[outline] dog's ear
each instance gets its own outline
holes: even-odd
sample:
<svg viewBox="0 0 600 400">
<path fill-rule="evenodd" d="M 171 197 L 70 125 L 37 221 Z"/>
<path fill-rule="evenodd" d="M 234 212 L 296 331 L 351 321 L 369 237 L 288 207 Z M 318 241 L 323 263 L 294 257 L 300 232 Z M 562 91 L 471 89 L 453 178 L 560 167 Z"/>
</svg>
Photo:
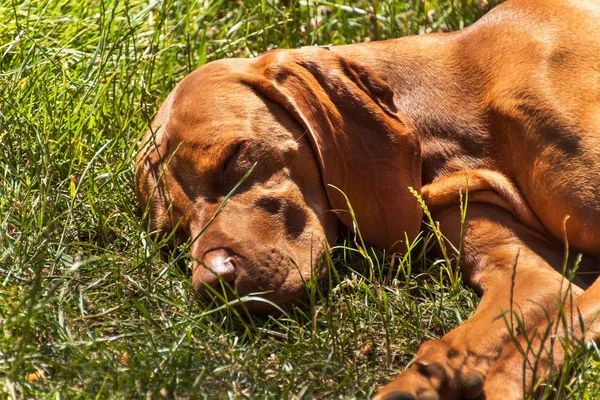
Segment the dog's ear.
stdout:
<svg viewBox="0 0 600 400">
<path fill-rule="evenodd" d="M 419 192 L 421 185 L 421 162 L 419 141 L 412 123 L 394 106 L 392 91 L 389 86 L 366 67 L 328 50 L 316 48 L 306 48 L 298 50 L 269 52 L 253 61 L 250 74 L 242 79 L 262 94 L 277 102 L 294 115 L 306 129 L 318 160 L 331 207 L 338 212 L 338 218 L 351 229 L 353 225 L 346 201 L 337 188 L 346 194 L 355 213 L 360 231 L 366 241 L 388 249 L 394 244 L 405 239 L 405 232 L 411 240 L 416 236 L 420 228 L 422 212 L 416 199 L 409 191 L 410 186 Z"/>
</svg>

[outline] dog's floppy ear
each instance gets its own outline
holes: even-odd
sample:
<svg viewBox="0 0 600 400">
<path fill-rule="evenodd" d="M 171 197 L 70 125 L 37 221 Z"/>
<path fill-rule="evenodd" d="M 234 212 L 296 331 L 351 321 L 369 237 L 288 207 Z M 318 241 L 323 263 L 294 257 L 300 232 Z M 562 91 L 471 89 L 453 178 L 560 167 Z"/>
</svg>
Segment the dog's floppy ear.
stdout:
<svg viewBox="0 0 600 400">
<path fill-rule="evenodd" d="M 412 123 L 395 107 L 390 87 L 366 67 L 328 50 L 316 48 L 305 48 L 297 50 L 269 52 L 253 61 L 251 72 L 243 80 L 262 94 L 282 105 L 305 127 L 320 165 L 322 176 L 332 208 L 338 211 L 338 217 L 348 228 L 353 226 L 345 198 L 332 185 L 340 189 L 346 194 L 355 213 L 360 231 L 366 241 L 388 249 L 394 244 L 404 239 L 406 233 L 411 240 L 416 236 L 420 228 L 422 212 L 417 201 L 407 188 L 412 187 L 419 192 L 421 185 L 421 162 L 419 141 Z"/>
</svg>

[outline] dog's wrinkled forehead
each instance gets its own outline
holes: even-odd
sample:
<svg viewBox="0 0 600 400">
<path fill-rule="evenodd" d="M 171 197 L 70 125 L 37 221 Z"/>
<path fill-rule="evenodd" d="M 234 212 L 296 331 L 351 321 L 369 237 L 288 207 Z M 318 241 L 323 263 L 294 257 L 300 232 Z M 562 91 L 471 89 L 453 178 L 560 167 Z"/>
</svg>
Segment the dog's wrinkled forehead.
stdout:
<svg viewBox="0 0 600 400">
<path fill-rule="evenodd" d="M 193 73 L 181 82 L 173 94 L 173 103 L 166 127 L 166 131 L 172 140 L 209 145 L 219 141 L 226 140 L 228 135 L 234 135 L 238 132 L 247 131 L 248 119 L 255 104 L 253 90 L 238 83 L 233 79 L 228 79 L 220 74 L 212 77 L 211 70 L 205 71 L 201 69 Z"/>
<path fill-rule="evenodd" d="M 225 144 L 241 139 L 252 139 L 267 143 L 272 142 L 277 148 L 281 148 L 281 141 L 287 134 L 272 128 L 277 124 L 296 124 L 290 116 L 284 116 L 285 112 L 280 106 L 265 98 L 239 79 L 240 71 L 249 60 L 224 60 L 225 62 L 217 62 L 209 64 L 192 73 L 182 81 L 173 94 L 173 102 L 165 129 L 169 137 L 170 146 L 180 146 L 193 147 L 199 151 L 219 148 Z"/>
</svg>

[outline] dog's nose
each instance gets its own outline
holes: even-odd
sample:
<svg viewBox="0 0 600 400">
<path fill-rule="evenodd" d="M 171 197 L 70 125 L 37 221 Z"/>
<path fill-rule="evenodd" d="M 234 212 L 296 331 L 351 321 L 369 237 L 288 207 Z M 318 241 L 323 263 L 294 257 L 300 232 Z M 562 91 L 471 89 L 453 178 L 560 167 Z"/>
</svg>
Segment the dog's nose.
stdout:
<svg viewBox="0 0 600 400">
<path fill-rule="evenodd" d="M 220 284 L 223 283 L 230 285 L 234 282 L 236 271 L 236 262 L 234 257 L 226 249 L 215 249 L 206 253 L 200 263 L 194 263 L 192 281 L 195 290 L 204 297 L 210 297 L 214 294 L 214 290 L 220 293 Z"/>
</svg>

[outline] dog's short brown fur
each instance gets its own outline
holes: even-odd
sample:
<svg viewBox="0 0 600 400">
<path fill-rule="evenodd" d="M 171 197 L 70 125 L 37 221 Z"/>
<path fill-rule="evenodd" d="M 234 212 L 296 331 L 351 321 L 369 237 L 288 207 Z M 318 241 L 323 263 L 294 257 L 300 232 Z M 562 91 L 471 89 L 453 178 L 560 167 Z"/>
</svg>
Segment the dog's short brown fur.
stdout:
<svg viewBox="0 0 600 400">
<path fill-rule="evenodd" d="M 547 316 L 556 314 L 560 297 L 572 290 L 566 313 L 580 313 L 588 328 L 585 340 L 597 340 L 598 323 L 593 319 L 600 308 L 600 281 L 583 290 L 590 283 L 581 278 L 570 285 L 561 274 L 565 244 L 584 255 L 584 267 L 597 271 L 596 259 L 600 250 L 600 2 L 568 0 L 508 0 L 472 26 L 461 31 L 339 47 L 273 51 L 253 59 L 234 59 L 211 62 L 185 78 L 168 97 L 142 144 L 136 170 L 136 191 L 154 229 L 168 232 L 175 228 L 182 241 L 190 238 L 194 287 L 209 297 L 223 280 L 239 295 L 258 292 L 279 305 L 291 302 L 302 292 L 306 280 L 325 275 L 318 254 L 335 240 L 337 220 L 355 230 L 343 192 L 352 204 L 362 236 L 373 245 L 398 251 L 421 230 L 422 212 L 409 187 L 421 192 L 448 241 L 457 245 L 462 238 L 461 270 L 467 283 L 484 295 L 472 318 L 439 340 L 426 342 L 419 350 L 415 364 L 379 392 L 378 399 L 446 399 L 475 398 L 485 393 L 487 399 L 520 398 L 537 381 L 560 368 L 564 352 L 557 339 L 552 359 L 542 353 L 536 377 L 529 368 L 523 376 L 523 359 L 509 335 L 501 312 L 517 308 L 530 336 L 548 326 Z M 208 224 L 228 192 L 257 164 L 212 223 Z M 469 196 L 467 219 L 462 228 L 459 203 L 468 188 Z M 536 339 L 532 353 L 547 345 Z M 566 327 L 581 335 L 580 325 Z M 559 327 L 558 336 L 567 334 Z"/>
</svg>

